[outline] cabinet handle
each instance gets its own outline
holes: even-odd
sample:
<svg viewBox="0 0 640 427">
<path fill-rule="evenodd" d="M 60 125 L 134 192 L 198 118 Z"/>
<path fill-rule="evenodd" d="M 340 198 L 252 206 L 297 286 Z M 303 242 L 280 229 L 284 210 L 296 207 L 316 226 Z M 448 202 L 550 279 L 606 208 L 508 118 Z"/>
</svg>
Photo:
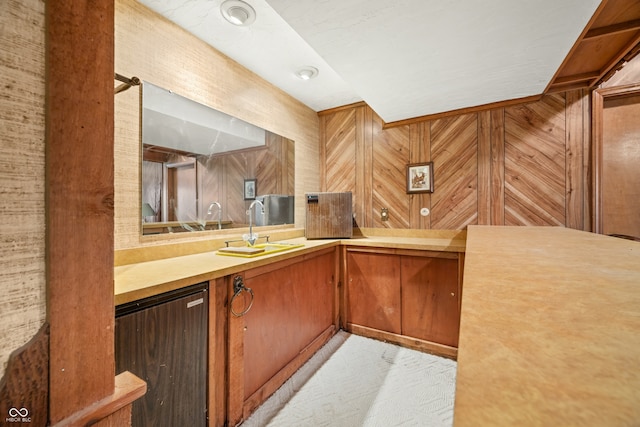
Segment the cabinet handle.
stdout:
<svg viewBox="0 0 640 427">
<path fill-rule="evenodd" d="M 451 295 L 452 297 L 455 296 L 455 293 L 452 292 Z"/>
<path fill-rule="evenodd" d="M 234 293 L 230 302 L 230 310 L 232 314 L 236 317 L 241 317 L 245 315 L 251 308 L 254 301 L 254 294 L 251 288 L 245 287 L 242 276 L 235 276 L 233 285 Z M 233 303 L 236 297 L 242 293 L 243 291 L 247 291 L 250 295 L 251 299 L 249 304 L 242 312 L 238 313 L 233 310 Z"/>
</svg>

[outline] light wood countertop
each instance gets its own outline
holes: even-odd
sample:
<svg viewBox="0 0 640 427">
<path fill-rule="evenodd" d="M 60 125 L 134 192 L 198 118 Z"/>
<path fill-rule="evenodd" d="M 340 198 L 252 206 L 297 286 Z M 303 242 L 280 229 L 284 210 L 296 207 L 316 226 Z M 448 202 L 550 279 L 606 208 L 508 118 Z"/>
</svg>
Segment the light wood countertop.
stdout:
<svg viewBox="0 0 640 427">
<path fill-rule="evenodd" d="M 286 240 L 290 243 L 305 243 L 304 247 L 296 248 L 283 252 L 279 252 L 254 258 L 248 258 L 218 255 L 215 250 L 201 253 L 119 266 L 115 267 L 114 278 L 115 304 L 117 305 L 156 295 L 187 286 L 241 272 L 256 267 L 297 256 L 317 250 L 338 245 L 340 240 L 313 240 L 307 241 L 304 237 Z"/>
<path fill-rule="evenodd" d="M 470 226 L 467 234 L 454 421 L 454 426 L 623 426 L 640 425 L 640 243 L 571 229 L 550 227 L 500 227 Z"/>
<path fill-rule="evenodd" d="M 464 252 L 465 238 L 451 232 L 435 233 L 422 232 L 420 237 L 412 237 L 407 233 L 398 232 L 397 237 L 384 232 L 379 236 L 361 236 L 343 240 L 335 239 L 308 240 L 303 237 L 282 240 L 291 243 L 304 243 L 304 247 L 253 258 L 247 258 L 217 255 L 215 250 L 194 254 L 116 266 L 114 272 L 115 305 L 117 305 L 156 295 L 183 287 L 237 273 L 253 268 L 342 244 L 360 246 L 442 251 Z"/>
</svg>

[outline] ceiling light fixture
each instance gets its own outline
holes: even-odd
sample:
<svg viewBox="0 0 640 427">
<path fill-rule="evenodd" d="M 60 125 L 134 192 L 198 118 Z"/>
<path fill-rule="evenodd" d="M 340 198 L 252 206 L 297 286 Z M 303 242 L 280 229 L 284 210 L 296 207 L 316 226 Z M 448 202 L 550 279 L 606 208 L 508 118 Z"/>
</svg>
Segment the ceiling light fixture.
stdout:
<svg viewBox="0 0 640 427">
<path fill-rule="evenodd" d="M 309 80 L 315 78 L 318 74 L 319 72 L 317 68 L 311 66 L 307 66 L 299 69 L 296 73 L 297 77 L 298 77 L 303 80 Z"/>
<path fill-rule="evenodd" d="M 254 9 L 250 5 L 243 1 L 239 0 L 226 0 L 221 4 L 220 9 L 223 16 L 230 23 L 237 26 L 247 26 L 253 23 L 257 17 Z"/>
</svg>

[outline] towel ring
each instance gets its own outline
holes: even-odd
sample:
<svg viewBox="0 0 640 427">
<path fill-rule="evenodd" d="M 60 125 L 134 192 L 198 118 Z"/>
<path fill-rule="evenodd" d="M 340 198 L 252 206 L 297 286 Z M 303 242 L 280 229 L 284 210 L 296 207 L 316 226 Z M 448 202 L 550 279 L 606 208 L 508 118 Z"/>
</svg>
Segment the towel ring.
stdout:
<svg viewBox="0 0 640 427">
<path fill-rule="evenodd" d="M 254 300 L 254 294 L 251 288 L 245 287 L 242 276 L 236 276 L 234 279 L 234 293 L 231 299 L 230 304 L 230 310 L 232 314 L 236 317 L 241 317 L 245 315 L 251 308 L 253 304 Z M 251 297 L 249 304 L 244 310 L 239 313 L 235 312 L 233 308 L 233 303 L 237 296 L 238 296 L 244 291 L 249 293 Z"/>
</svg>

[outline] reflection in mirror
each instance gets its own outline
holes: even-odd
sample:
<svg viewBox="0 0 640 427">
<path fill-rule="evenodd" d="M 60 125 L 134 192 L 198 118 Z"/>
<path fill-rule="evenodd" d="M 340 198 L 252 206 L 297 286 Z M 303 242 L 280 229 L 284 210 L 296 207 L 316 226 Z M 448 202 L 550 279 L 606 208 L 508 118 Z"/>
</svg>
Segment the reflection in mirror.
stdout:
<svg viewBox="0 0 640 427">
<path fill-rule="evenodd" d="M 149 83 L 142 82 L 142 213 L 143 234 L 224 229 L 248 226 L 247 208 L 256 198 L 265 204 L 264 213 L 256 217 L 256 225 L 294 224 L 294 142 Z"/>
</svg>

